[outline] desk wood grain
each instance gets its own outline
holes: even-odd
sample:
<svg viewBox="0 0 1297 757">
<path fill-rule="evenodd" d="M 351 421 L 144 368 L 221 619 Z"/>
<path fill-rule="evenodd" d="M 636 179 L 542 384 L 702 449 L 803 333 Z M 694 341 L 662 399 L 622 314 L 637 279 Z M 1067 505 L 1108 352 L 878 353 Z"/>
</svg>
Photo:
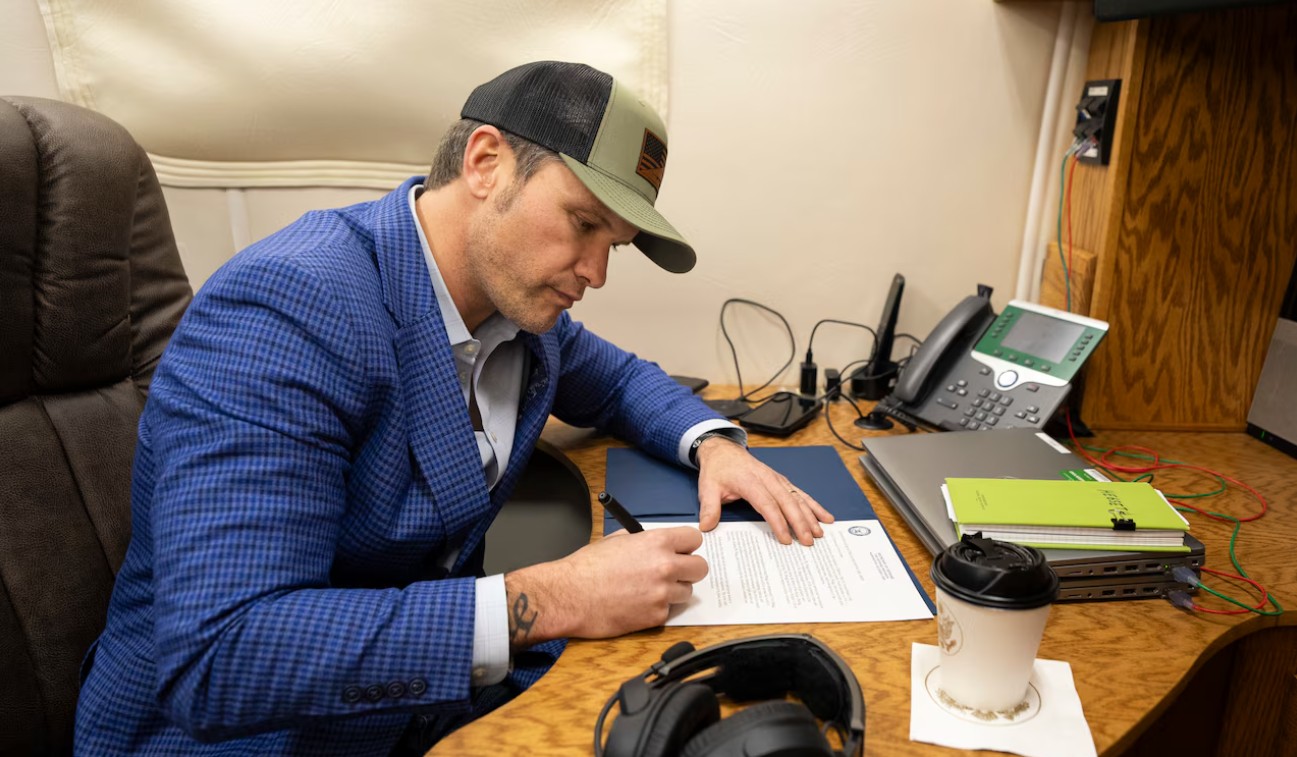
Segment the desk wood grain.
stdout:
<svg viewBox="0 0 1297 757">
<path fill-rule="evenodd" d="M 860 681 L 867 704 L 866 753 L 873 755 L 949 754 L 957 751 L 909 741 L 909 677 L 911 643 L 935 643 L 935 621 L 659 628 L 609 640 L 573 640 L 554 668 L 528 692 L 490 715 L 450 735 L 431 752 L 436 755 L 591 754 L 595 718 L 609 695 L 626 679 L 646 669 L 673 643 L 687 639 L 698 647 L 760 633 L 809 632 L 831 645 L 852 667 Z M 1038 656 L 1069 662 L 1099 754 L 1120 754 L 1171 703 L 1187 681 L 1216 651 L 1247 635 L 1282 624 L 1294 625 L 1291 614 L 1276 618 L 1188 614 L 1159 599 L 1153 600 L 1061 604 L 1053 608 Z M 1113 432 L 1093 441 L 1103 446 L 1138 443 L 1157 450 L 1165 456 L 1214 468 L 1248 483 L 1270 499 L 1270 515 L 1244 527 L 1238 554 L 1245 569 L 1290 606 L 1297 595 L 1297 567 L 1291 557 L 1297 526 L 1293 482 L 1297 480 L 1297 462 L 1242 434 Z M 931 597 L 930 555 L 864 473 L 856 452 L 836 440 L 822 418 L 786 440 L 752 435 L 754 446 L 832 445 L 869 498 L 879 518 Z M 606 450 L 622 443 L 552 421 L 544 435 L 580 468 L 595 493 L 604 485 Z M 1229 526 L 1190 515 L 1193 532 L 1208 546 L 1208 566 L 1232 571 L 1227 554 Z M 1208 491 L 1215 483 L 1200 474 L 1177 471 L 1158 474 L 1155 485 L 1172 492 Z M 835 428 L 847 439 L 906 431 L 872 432 L 854 428 L 855 410 L 838 402 L 829 410 Z M 1257 502 L 1233 490 L 1210 501 L 1212 509 L 1236 515 L 1254 513 Z M 603 522 L 596 501 L 594 523 Z"/>
</svg>

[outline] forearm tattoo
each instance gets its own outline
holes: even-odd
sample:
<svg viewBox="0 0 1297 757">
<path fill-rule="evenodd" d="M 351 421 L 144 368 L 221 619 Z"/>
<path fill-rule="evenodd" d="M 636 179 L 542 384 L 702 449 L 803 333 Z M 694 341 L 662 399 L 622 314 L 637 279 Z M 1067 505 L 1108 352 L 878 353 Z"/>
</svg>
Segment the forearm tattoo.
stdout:
<svg viewBox="0 0 1297 757">
<path fill-rule="evenodd" d="M 532 610 L 529 615 L 529 600 L 527 594 L 521 592 L 513 603 L 510 620 L 511 626 L 511 637 L 515 642 L 520 644 L 526 641 L 533 626 L 540 612 Z"/>
</svg>

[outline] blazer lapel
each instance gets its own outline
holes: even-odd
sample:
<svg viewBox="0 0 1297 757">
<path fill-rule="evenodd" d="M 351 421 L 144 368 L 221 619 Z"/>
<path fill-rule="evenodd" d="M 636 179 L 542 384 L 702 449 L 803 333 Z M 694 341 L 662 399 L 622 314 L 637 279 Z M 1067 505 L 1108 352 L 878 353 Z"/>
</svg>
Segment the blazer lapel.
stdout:
<svg viewBox="0 0 1297 757">
<path fill-rule="evenodd" d="M 528 462 L 553 405 L 555 383 L 552 378 L 556 373 L 558 365 L 558 349 L 554 337 L 540 337 L 526 333 L 519 335 L 529 352 L 530 364 L 525 387 L 521 401 L 509 466 L 490 498 L 490 511 L 480 521 L 466 540 L 464 546 L 452 570 L 452 574 L 460 574 L 468 567 L 467 562 L 476 553 L 497 513 L 511 494 L 518 479 Z"/>
<path fill-rule="evenodd" d="M 385 303 L 397 324 L 395 345 L 404 396 L 410 448 L 419 473 L 426 480 L 433 502 L 428 504 L 443 521 L 447 539 L 457 540 L 491 509 L 475 438 L 455 373 L 454 360 L 421 249 L 414 220 L 408 206 L 408 193 L 417 176 L 375 204 L 373 223 L 375 248 L 383 280 Z"/>
<path fill-rule="evenodd" d="M 455 373 L 453 359 L 441 321 L 438 315 L 399 330 L 395 339 L 406 404 L 410 447 L 420 472 L 428 484 L 438 513 L 450 538 L 462 534 L 491 509 L 480 457 L 469 417 Z"/>
<path fill-rule="evenodd" d="M 552 377 L 558 373 L 558 349 L 555 339 L 526 334 L 522 338 L 530 353 L 530 368 L 520 407 L 511 460 L 525 463 L 541 432 L 553 406 L 556 387 Z M 517 467 L 511 464 L 511 469 Z"/>
</svg>

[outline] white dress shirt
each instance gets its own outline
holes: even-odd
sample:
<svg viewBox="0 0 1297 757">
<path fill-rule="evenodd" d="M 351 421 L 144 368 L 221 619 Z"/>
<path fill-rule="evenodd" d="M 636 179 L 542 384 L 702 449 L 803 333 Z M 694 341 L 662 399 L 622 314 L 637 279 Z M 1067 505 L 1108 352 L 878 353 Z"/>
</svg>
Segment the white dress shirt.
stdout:
<svg viewBox="0 0 1297 757">
<path fill-rule="evenodd" d="M 409 204 L 456 365 L 456 370 L 465 405 L 475 399 L 482 422 L 475 434 L 487 486 L 493 490 L 507 469 L 513 444 L 528 355 L 525 346 L 518 338 L 520 328 L 496 311 L 470 334 L 447 289 L 419 220 L 415 203 L 424 188 L 416 184 L 410 191 Z M 497 574 L 477 579 L 471 686 L 477 687 L 498 683 L 507 676 L 509 667 L 509 637 L 506 594 L 503 575 Z M 693 440 L 706 431 L 720 429 L 741 443 L 746 443 L 746 433 L 726 420 L 715 419 L 697 423 L 685 432 L 677 448 L 680 463 L 690 467 L 689 453 Z M 449 569 L 458 556 L 461 547 L 455 546 L 442 556 L 442 564 Z"/>
</svg>

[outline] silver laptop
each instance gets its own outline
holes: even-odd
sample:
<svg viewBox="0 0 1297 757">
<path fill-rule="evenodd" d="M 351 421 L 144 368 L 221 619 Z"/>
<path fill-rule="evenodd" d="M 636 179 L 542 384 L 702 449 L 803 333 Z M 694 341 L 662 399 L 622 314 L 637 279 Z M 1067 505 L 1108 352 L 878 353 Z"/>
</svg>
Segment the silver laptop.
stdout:
<svg viewBox="0 0 1297 757">
<path fill-rule="evenodd" d="M 1102 474 L 1050 437 L 1034 429 L 1006 429 L 989 432 L 953 431 L 870 438 L 862 440 L 868 454 L 859 458 L 866 471 L 933 555 L 959 540 L 939 489 L 947 477 L 1011 477 L 1033 479 L 1065 479 L 1068 471 L 1080 471 L 1097 478 Z M 1198 572 L 1206 556 L 1202 543 L 1186 534 L 1187 553 L 1166 553 L 1055 549 L 1042 550 L 1062 582 L 1060 600 L 1126 599 L 1161 596 L 1169 590 L 1187 588 L 1170 577 L 1171 568 L 1184 564 Z"/>
</svg>

